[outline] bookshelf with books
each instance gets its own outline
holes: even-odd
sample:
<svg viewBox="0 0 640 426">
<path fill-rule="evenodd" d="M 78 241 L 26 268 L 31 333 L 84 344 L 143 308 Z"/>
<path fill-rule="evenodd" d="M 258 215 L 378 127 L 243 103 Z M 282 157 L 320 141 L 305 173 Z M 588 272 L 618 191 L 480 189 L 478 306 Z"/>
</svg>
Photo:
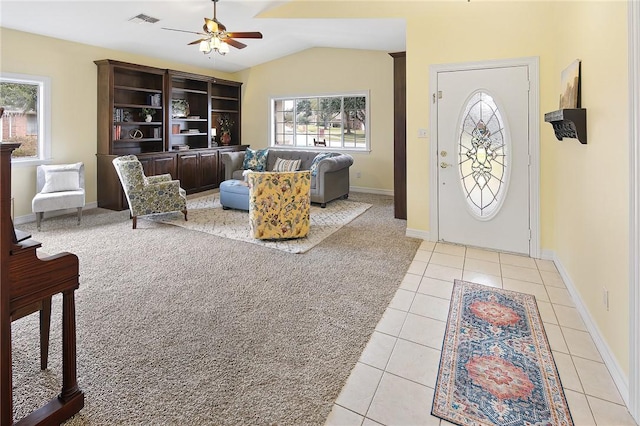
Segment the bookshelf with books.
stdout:
<svg viewBox="0 0 640 426">
<path fill-rule="evenodd" d="M 95 61 L 98 68 L 98 105 L 97 134 L 98 206 L 119 211 L 128 207 L 112 162 L 118 156 L 135 154 L 142 163 L 146 176 L 168 173 L 174 178 L 180 179 L 190 193 L 216 188 L 223 179 L 222 168 L 219 159 L 219 139 L 214 136 L 217 132 L 216 112 L 212 108 L 221 109 L 215 98 L 228 87 L 233 88 L 228 100 L 221 101 L 234 103 L 227 109 L 234 111 L 234 136 L 232 145 L 223 150 L 239 150 L 247 148 L 240 145 L 240 118 L 239 111 L 241 83 L 221 80 L 208 76 L 152 67 L 106 59 Z"/>
</svg>

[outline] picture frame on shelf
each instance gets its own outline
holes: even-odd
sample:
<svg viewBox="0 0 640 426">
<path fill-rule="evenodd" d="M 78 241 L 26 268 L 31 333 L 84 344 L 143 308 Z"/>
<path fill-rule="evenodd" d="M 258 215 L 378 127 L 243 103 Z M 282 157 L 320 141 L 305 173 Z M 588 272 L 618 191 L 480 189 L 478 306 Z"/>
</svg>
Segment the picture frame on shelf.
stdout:
<svg viewBox="0 0 640 426">
<path fill-rule="evenodd" d="M 577 59 L 561 72 L 561 91 L 560 96 L 559 109 L 572 109 L 581 107 L 580 90 L 580 75 L 581 61 Z"/>
<path fill-rule="evenodd" d="M 172 118 L 184 118 L 188 117 L 190 112 L 189 108 L 189 104 L 187 100 L 183 99 L 172 99 L 172 111 L 171 109 Z"/>
</svg>

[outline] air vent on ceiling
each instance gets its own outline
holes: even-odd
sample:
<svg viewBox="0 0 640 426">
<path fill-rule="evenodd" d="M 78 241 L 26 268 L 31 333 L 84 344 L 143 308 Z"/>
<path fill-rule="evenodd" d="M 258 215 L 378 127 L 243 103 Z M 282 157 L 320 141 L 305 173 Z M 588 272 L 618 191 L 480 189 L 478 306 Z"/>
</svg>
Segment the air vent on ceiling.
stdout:
<svg viewBox="0 0 640 426">
<path fill-rule="evenodd" d="M 128 20 L 131 22 L 136 23 L 147 23 L 154 24 L 160 20 L 158 19 L 144 14 L 140 14 Z"/>
</svg>

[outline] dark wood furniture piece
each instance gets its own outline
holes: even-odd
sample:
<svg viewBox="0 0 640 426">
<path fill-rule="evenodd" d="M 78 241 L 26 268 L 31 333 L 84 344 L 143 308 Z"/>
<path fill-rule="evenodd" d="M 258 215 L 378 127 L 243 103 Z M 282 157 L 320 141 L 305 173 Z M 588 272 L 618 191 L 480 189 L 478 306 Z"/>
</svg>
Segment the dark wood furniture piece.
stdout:
<svg viewBox="0 0 640 426">
<path fill-rule="evenodd" d="M 395 218 L 403 219 L 407 219 L 406 160 L 406 52 L 389 53 L 393 57 L 394 69 L 394 214 Z"/>
<path fill-rule="evenodd" d="M 167 173 L 181 181 L 181 185 L 189 194 L 217 188 L 224 178 L 223 166 L 220 160 L 220 152 L 247 149 L 241 143 L 241 83 L 218 79 L 213 77 L 110 60 L 95 61 L 98 68 L 97 166 L 98 206 L 115 210 L 127 209 L 127 202 L 111 161 L 117 156 L 133 154 L 139 157 L 147 176 Z M 218 117 L 226 115 L 233 123 L 231 145 L 219 146 L 221 132 L 219 128 Z M 151 121 L 146 121 L 145 117 L 149 111 L 153 112 Z"/>
<path fill-rule="evenodd" d="M 17 422 L 16 425 L 45 425 L 60 424 L 81 410 L 84 405 L 84 395 L 77 385 L 76 360 L 76 338 L 74 293 L 78 286 L 79 266 L 77 256 L 69 253 L 63 253 L 39 259 L 35 251 L 42 245 L 25 235 L 15 231 L 10 214 L 11 172 L 11 152 L 21 145 L 16 143 L 0 143 L 0 426 L 13 425 L 13 406 L 11 321 L 20 315 L 46 308 L 52 296 L 58 293 L 63 293 L 62 328 L 62 389 L 60 394 L 45 405 Z"/>
</svg>

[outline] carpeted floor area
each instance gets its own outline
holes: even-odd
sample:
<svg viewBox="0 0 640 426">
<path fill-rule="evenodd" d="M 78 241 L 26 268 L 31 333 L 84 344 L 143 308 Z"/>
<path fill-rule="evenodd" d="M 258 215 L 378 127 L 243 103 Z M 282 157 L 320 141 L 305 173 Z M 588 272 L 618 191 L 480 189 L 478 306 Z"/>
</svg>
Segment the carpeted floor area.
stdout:
<svg viewBox="0 0 640 426">
<path fill-rule="evenodd" d="M 393 219 L 392 197 L 353 193 L 350 198 L 373 206 L 305 254 L 293 254 L 150 221 L 149 226 L 133 231 L 127 213 L 95 209 L 84 213 L 82 226 L 75 226 L 73 216 L 45 220 L 42 232 L 35 231 L 35 223 L 18 226 L 32 233 L 48 253 L 67 251 L 77 254 L 80 260 L 80 288 L 76 293 L 78 341 L 78 380 L 87 400 L 84 409 L 67 423 L 73 425 L 166 424 L 322 424 L 376 325 L 401 282 L 421 241 L 405 237 L 406 221 Z M 49 371 L 39 372 L 37 314 L 13 322 L 14 406 L 16 420 L 38 407 L 60 391 L 60 297 L 54 299 Z"/>
</svg>

